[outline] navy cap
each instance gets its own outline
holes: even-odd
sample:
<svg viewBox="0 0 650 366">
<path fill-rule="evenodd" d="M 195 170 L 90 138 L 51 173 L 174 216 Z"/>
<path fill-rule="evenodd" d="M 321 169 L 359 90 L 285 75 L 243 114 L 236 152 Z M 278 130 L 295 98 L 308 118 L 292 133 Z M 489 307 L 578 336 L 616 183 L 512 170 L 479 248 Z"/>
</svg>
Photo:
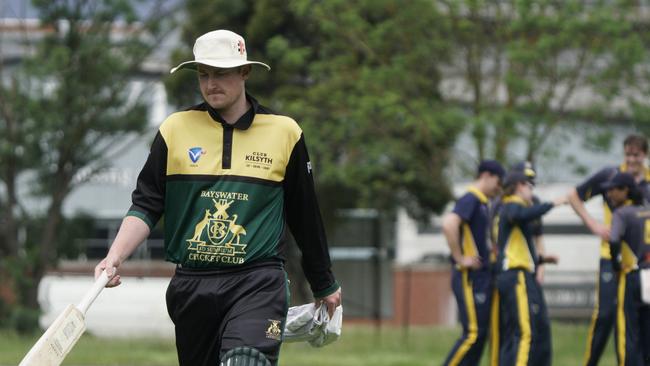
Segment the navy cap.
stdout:
<svg viewBox="0 0 650 366">
<path fill-rule="evenodd" d="M 523 183 L 530 182 L 530 178 L 523 172 L 518 170 L 512 170 L 507 173 L 507 174 L 504 179 L 503 185 L 504 189 L 509 187 L 514 186 L 519 183 Z"/>
<path fill-rule="evenodd" d="M 484 172 L 488 172 L 494 175 L 498 175 L 500 179 L 503 179 L 505 175 L 505 170 L 502 165 L 498 162 L 494 160 L 484 160 L 479 163 L 478 169 L 478 173 L 479 175 Z"/>
<path fill-rule="evenodd" d="M 529 181 L 533 184 L 536 177 L 536 172 L 532 163 L 528 161 L 520 161 L 512 166 L 511 169 L 513 171 L 520 171 L 524 173 L 529 179 Z"/>
<path fill-rule="evenodd" d="M 605 190 L 609 190 L 613 188 L 620 188 L 627 187 L 631 191 L 636 190 L 636 182 L 634 178 L 631 174 L 627 173 L 619 172 L 610 180 L 602 184 L 601 187 Z"/>
</svg>

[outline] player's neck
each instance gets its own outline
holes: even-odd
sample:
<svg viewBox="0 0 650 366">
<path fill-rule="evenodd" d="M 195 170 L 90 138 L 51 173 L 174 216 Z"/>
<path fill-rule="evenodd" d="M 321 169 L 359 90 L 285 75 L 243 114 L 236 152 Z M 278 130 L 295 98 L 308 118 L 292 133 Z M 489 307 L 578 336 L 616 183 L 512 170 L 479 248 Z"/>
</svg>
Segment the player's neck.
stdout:
<svg viewBox="0 0 650 366">
<path fill-rule="evenodd" d="M 483 179 L 477 179 L 472 185 L 482 193 L 487 196 L 488 194 L 488 183 Z"/>
<path fill-rule="evenodd" d="M 242 93 L 241 97 L 237 99 L 235 103 L 234 103 L 226 109 L 217 110 L 219 114 L 229 125 L 233 125 L 247 112 L 251 105 L 246 98 L 245 93 Z"/>
</svg>

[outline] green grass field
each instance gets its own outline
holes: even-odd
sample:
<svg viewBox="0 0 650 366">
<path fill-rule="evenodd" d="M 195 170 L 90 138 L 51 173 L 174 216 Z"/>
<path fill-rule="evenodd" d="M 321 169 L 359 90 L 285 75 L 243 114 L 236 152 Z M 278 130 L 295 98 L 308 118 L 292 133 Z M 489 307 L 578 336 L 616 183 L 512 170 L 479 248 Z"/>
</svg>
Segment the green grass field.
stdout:
<svg viewBox="0 0 650 366">
<path fill-rule="evenodd" d="M 332 365 L 351 366 L 371 365 L 376 366 L 428 366 L 441 365 L 448 351 L 460 332 L 459 328 L 424 327 L 420 328 L 411 328 L 407 333 L 403 328 L 383 327 L 379 329 L 367 326 L 344 326 L 343 335 L 339 341 L 324 348 L 313 348 L 306 344 L 284 344 L 281 354 L 281 366 L 328 366 Z M 160 366 L 177 365 L 175 350 L 172 340 L 136 339 L 121 340 L 99 339 L 85 334 L 63 364 L 68 365 Z M 579 365 L 583 355 L 587 328 L 586 324 L 553 323 L 554 366 Z M 39 336 L 21 337 L 7 331 L 0 331 L 0 365 L 16 365 Z M 610 343 L 600 364 L 605 365 L 615 365 L 614 349 Z M 482 365 L 488 365 L 484 358 Z"/>
</svg>

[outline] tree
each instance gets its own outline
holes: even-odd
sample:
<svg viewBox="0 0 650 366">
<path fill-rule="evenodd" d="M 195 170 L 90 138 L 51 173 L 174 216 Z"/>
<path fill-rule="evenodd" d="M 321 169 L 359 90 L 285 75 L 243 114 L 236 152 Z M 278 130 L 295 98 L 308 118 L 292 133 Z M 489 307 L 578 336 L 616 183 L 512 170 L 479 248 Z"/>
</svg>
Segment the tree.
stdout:
<svg viewBox="0 0 650 366">
<path fill-rule="evenodd" d="M 3 189 L 0 193 L 1 216 L 5 223 L 0 229 L 0 283 L 12 283 L 20 306 L 37 310 L 36 287 L 48 267 L 57 265 L 59 229 L 66 219 L 62 213 L 63 204 L 70 193 L 84 181 L 77 179 L 81 169 L 88 169 L 87 179 L 109 165 L 111 156 L 144 129 L 147 120 L 146 107 L 140 97 L 131 95 L 129 82 L 157 40 L 155 31 L 160 31 L 159 14 L 151 14 L 153 21 L 137 22 L 136 15 L 129 1 L 58 1 L 34 0 L 33 4 L 41 16 L 41 28 L 48 31 L 34 46 L 34 52 L 9 77 L 10 82 L 0 85 L 0 180 Z M 37 209 L 28 208 L 27 202 L 36 198 L 40 203 Z M 30 187 L 28 194 L 21 194 L 17 189 L 18 185 Z M 125 34 L 120 37 L 115 37 L 118 28 Z"/>
<path fill-rule="evenodd" d="M 207 3 L 189 0 L 186 7 L 188 15 L 183 38 L 186 46 L 178 51 L 172 63 L 191 58 L 189 48 L 195 38 L 209 30 L 227 28 L 245 35 L 252 58 L 269 61 L 273 72 L 254 74 L 250 87 L 273 108 L 296 118 L 304 129 L 321 192 L 330 194 L 324 202 L 333 203 L 331 209 L 362 206 L 390 209 L 400 206 L 408 207 L 413 215 L 421 216 L 440 211 L 452 196 L 444 172 L 450 148 L 463 125 L 459 111 L 443 105 L 439 90 L 441 61 L 448 60 L 450 46 L 445 40 L 450 25 L 429 1 L 402 2 L 391 0 L 357 2 L 296 0 L 289 2 L 273 0 L 238 2 L 237 6 L 223 7 L 220 1 L 210 2 L 219 12 L 210 12 Z M 193 75 L 167 82 L 169 93 L 177 104 L 188 104 L 187 84 Z"/>
<path fill-rule="evenodd" d="M 514 0 L 497 2 L 468 0 L 458 1 L 439 0 L 438 5 L 451 19 L 458 67 L 452 67 L 450 74 L 462 75 L 467 92 L 447 100 L 467 105 L 472 115 L 473 135 L 476 142 L 478 157 L 492 155 L 503 161 L 507 160 L 511 141 L 523 140 L 526 147 L 525 158 L 532 161 L 538 158 L 544 145 L 555 132 L 573 127 L 577 121 L 588 121 L 593 124 L 629 119 L 642 104 L 624 101 L 627 106 L 622 109 L 614 107 L 621 102 L 621 96 L 646 83 L 636 72 L 647 57 L 639 31 L 642 19 L 635 17 L 638 5 L 633 1 L 550 1 Z M 583 128 L 580 134 L 586 137 L 592 136 L 596 130 Z"/>
<path fill-rule="evenodd" d="M 441 210 L 452 196 L 444 172 L 450 149 L 463 124 L 460 114 L 442 104 L 439 91 L 440 73 L 437 65 L 449 55 L 449 46 L 445 40 L 445 20 L 428 1 L 323 1 L 300 0 L 218 1 L 187 0 L 181 45 L 171 58 L 174 65 L 192 58 L 191 47 L 198 36 L 211 30 L 223 28 L 237 32 L 246 38 L 249 58 L 266 62 L 272 66 L 271 72 L 255 70 L 247 87 L 265 104 L 296 119 L 304 130 L 315 172 L 316 184 L 325 223 L 330 233 L 337 227 L 336 212 L 342 208 L 364 207 L 391 210 L 398 206 L 407 207 L 414 216 L 423 217 Z M 167 78 L 166 85 L 170 100 L 178 106 L 189 106 L 202 100 L 197 91 L 195 74 L 188 72 Z M 307 301 L 310 296 L 298 269 L 289 267 L 294 300 Z M 295 250 L 289 253 L 288 266 L 298 263 Z"/>
<path fill-rule="evenodd" d="M 309 66 L 309 79 L 301 95 L 288 101 L 288 107 L 301 116 L 307 136 L 311 136 L 313 154 L 320 170 L 321 180 L 326 184 L 338 184 L 357 192 L 358 200 L 349 200 L 348 205 L 392 209 L 405 206 L 414 217 L 424 217 L 433 212 L 440 212 L 452 197 L 444 170 L 457 135 L 463 128 L 463 117 L 458 111 L 445 105 L 441 97 L 441 66 L 450 61 L 451 46 L 446 40 L 449 24 L 444 16 L 428 1 L 401 2 L 386 0 L 382 1 L 360 1 L 296 2 L 294 9 L 302 19 L 314 25 L 310 33 L 318 46 L 314 51 L 316 56 Z M 341 197 L 344 203 L 348 197 Z"/>
</svg>

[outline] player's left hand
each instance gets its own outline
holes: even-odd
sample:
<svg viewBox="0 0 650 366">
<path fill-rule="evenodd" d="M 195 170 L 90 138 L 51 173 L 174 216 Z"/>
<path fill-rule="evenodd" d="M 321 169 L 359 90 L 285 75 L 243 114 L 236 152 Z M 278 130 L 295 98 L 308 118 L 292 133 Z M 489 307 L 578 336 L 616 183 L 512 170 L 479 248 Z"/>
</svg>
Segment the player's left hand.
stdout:
<svg viewBox="0 0 650 366">
<path fill-rule="evenodd" d="M 543 256 L 543 263 L 548 264 L 557 264 L 559 261 L 559 257 L 556 255 L 550 254 L 548 254 Z"/>
<path fill-rule="evenodd" d="M 535 273 L 536 280 L 538 283 L 538 284 L 542 285 L 544 281 L 545 271 L 545 267 L 543 266 L 538 266 L 536 269 L 536 275 Z"/>
<path fill-rule="evenodd" d="M 316 306 L 320 306 L 320 304 L 325 303 L 326 305 L 329 316 L 332 317 L 336 308 L 341 304 L 341 287 L 337 291 L 325 297 L 316 299 L 315 304 Z"/>
</svg>

